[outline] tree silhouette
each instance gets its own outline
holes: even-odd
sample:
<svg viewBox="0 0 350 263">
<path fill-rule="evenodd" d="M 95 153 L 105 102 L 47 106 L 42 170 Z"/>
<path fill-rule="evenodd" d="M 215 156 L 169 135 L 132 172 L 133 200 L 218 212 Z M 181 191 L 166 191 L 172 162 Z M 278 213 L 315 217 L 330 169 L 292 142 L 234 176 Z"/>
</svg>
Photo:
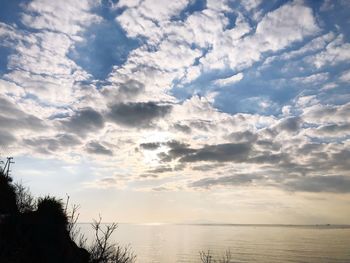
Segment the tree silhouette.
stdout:
<svg viewBox="0 0 350 263">
<path fill-rule="evenodd" d="M 36 199 L 31 195 L 29 189 L 18 183 L 13 184 L 8 172 L 4 169 L 0 167 L 0 263 L 65 263 L 130 263 L 134 262 L 136 258 L 128 247 L 121 247 L 110 242 L 112 233 L 116 230 L 117 225 L 113 224 L 102 227 L 101 218 L 92 224 L 92 228 L 95 234 L 95 238 L 91 245 L 87 245 L 87 241 L 84 235 L 80 234 L 77 222 L 79 215 L 78 210 L 80 206 L 73 206 L 71 211 L 68 211 L 69 199 L 68 196 L 65 208 L 61 200 L 51 196 L 47 196 Z"/>
</svg>

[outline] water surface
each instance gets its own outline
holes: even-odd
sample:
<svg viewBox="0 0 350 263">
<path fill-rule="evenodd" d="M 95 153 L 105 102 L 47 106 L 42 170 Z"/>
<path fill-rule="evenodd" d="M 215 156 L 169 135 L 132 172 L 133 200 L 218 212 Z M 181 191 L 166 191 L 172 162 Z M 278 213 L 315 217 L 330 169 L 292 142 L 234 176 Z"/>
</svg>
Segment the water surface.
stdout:
<svg viewBox="0 0 350 263">
<path fill-rule="evenodd" d="M 228 250 L 232 253 L 232 262 L 264 262 L 268 263 L 279 262 L 309 262 L 313 263 L 330 262 L 339 262 L 346 263 L 350 262 L 350 227 L 318 226 L 274 226 L 240 225 L 146 225 L 120 224 L 112 239 L 122 245 L 130 245 L 137 256 L 137 262 L 153 263 L 192 262 L 200 262 L 199 251 L 205 251 L 210 250 L 214 255 L 221 256 Z M 82 229 L 90 237 L 89 225 L 83 224 Z"/>
</svg>

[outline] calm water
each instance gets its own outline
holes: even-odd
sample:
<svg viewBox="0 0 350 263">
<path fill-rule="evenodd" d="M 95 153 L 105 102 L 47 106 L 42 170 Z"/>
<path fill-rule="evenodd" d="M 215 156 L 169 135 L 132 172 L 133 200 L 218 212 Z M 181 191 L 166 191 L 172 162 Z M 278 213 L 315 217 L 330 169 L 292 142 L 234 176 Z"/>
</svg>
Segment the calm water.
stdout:
<svg viewBox="0 0 350 263">
<path fill-rule="evenodd" d="M 233 262 L 264 262 L 268 263 L 279 262 L 311 262 L 315 263 L 326 262 L 350 262 L 350 228 L 306 226 L 302 227 L 270 226 L 248 226 L 226 225 L 142 225 L 120 224 L 112 239 L 122 245 L 131 245 L 137 257 L 137 262 L 143 263 L 156 262 L 168 263 L 177 262 L 199 262 L 199 250 L 209 250 L 215 255 L 223 255 L 226 250 L 230 250 Z M 89 236 L 89 225 L 83 224 L 81 229 Z"/>
</svg>

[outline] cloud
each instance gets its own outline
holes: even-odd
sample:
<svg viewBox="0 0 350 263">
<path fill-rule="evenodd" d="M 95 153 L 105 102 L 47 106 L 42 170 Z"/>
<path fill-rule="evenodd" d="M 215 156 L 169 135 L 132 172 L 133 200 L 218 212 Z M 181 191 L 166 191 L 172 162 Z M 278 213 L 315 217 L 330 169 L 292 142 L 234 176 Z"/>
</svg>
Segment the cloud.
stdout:
<svg viewBox="0 0 350 263">
<path fill-rule="evenodd" d="M 221 86 L 225 86 L 234 84 L 234 83 L 238 82 L 243 79 L 243 73 L 239 73 L 237 74 L 236 74 L 230 77 L 216 80 L 215 79 L 214 84 Z"/>
<path fill-rule="evenodd" d="M 110 2 L 110 9 L 102 11 L 103 2 L 73 0 L 66 4 L 35 0 L 22 6 L 19 25 L 0 23 L 0 39 L 3 46 L 11 51 L 1 61 L 5 66 L 0 82 L 0 145 L 16 145 L 23 153 L 55 155 L 61 158 L 65 155 L 94 158 L 104 173 L 117 170 L 133 173 L 126 181 L 148 177 L 171 181 L 172 187 L 165 190 L 175 190 L 189 182 L 191 189 L 238 185 L 253 186 L 269 186 L 292 191 L 346 192 L 337 186 L 332 186 L 337 177 L 327 179 L 329 175 L 349 173 L 349 153 L 350 111 L 345 84 L 349 81 L 347 63 L 349 44 L 344 25 L 325 25 L 322 16 L 309 2 L 296 0 L 272 5 L 259 0 L 243 1 L 233 4 L 228 1 L 208 1 L 195 11 L 191 10 L 193 1 L 160 2 L 155 0 Z M 90 40 L 95 42 L 94 29 L 100 29 L 98 40 L 104 38 L 111 23 L 111 28 L 122 28 L 117 42 L 125 46 L 134 41 L 138 43 L 125 52 L 113 43 L 102 40 L 98 48 L 114 50 L 124 59 L 105 64 L 104 57 L 99 61 L 109 74 L 96 81 L 92 72 L 86 72 L 72 52 L 87 48 Z M 97 186 L 115 185 L 117 180 L 114 176 L 95 181 Z M 235 85 L 235 89 L 221 89 L 207 83 L 219 86 Z M 337 181 L 347 184 L 347 178 L 339 177 Z M 317 89 L 329 84 L 332 90 Z M 272 68 L 260 67 L 259 61 Z M 181 179 L 174 175 L 181 170 Z M 324 98 L 333 99 L 332 104 Z"/>
<path fill-rule="evenodd" d="M 334 32 L 330 32 L 316 37 L 315 38 L 308 42 L 300 48 L 295 50 L 285 52 L 282 55 L 274 56 L 269 57 L 266 61 L 268 63 L 272 61 L 277 59 L 280 60 L 287 60 L 294 59 L 298 57 L 300 57 L 306 54 L 310 54 L 321 51 L 321 50 L 325 48 L 330 41 L 334 40 L 335 36 Z"/>
<path fill-rule="evenodd" d="M 149 170 L 148 172 L 151 174 L 155 174 L 168 172 L 172 172 L 173 170 L 173 168 L 169 166 L 162 166 L 158 167 L 154 169 Z"/>
<path fill-rule="evenodd" d="M 63 128 L 68 131 L 76 134 L 82 137 L 86 136 L 88 133 L 92 132 L 96 132 L 104 127 L 104 119 L 102 115 L 98 112 L 91 108 L 86 108 L 84 109 L 80 109 L 77 111 L 71 116 L 65 119 L 59 121 Z"/>
<path fill-rule="evenodd" d="M 243 31 L 243 35 L 237 39 L 229 41 L 224 41 L 216 42 L 214 46 L 206 56 L 200 60 L 206 70 L 213 70 L 230 68 L 239 71 L 248 68 L 263 58 L 263 53 L 270 51 L 275 52 L 291 46 L 292 43 L 303 41 L 306 37 L 314 35 L 320 30 L 313 14 L 312 9 L 302 4 L 302 1 L 294 1 L 286 4 L 266 14 L 256 26 L 255 33 L 247 34 L 249 31 Z M 232 33 L 227 30 L 227 34 Z M 238 24 L 236 29 L 238 29 Z"/>
<path fill-rule="evenodd" d="M 5 147 L 15 142 L 16 142 L 16 138 L 10 133 L 4 130 L 1 130 L 0 128 L 0 144 L 1 146 L 5 146 Z"/>
<path fill-rule="evenodd" d="M 113 154 L 113 152 L 100 143 L 96 141 L 92 141 L 94 142 L 89 142 L 86 146 L 86 150 L 88 153 L 101 155 L 105 155 L 112 156 Z"/>
<path fill-rule="evenodd" d="M 190 127 L 187 125 L 179 123 L 175 123 L 173 126 L 173 128 L 184 133 L 190 133 L 191 131 L 191 127 Z"/>
<path fill-rule="evenodd" d="M 235 142 L 251 142 L 256 141 L 258 137 L 257 134 L 252 132 L 252 131 L 247 130 L 245 131 L 240 131 L 231 133 L 229 136 L 227 136 L 230 141 Z"/>
<path fill-rule="evenodd" d="M 338 138 L 336 137 L 348 136 L 350 133 L 350 123 L 341 124 L 337 124 L 333 123 L 334 124 L 330 124 L 322 125 L 316 128 L 310 128 L 306 130 L 305 131 L 306 134 L 313 137 L 318 137 L 322 138 L 327 137 L 325 138 L 334 137 Z"/>
<path fill-rule="evenodd" d="M 287 118 L 282 120 L 277 126 L 278 130 L 282 131 L 293 132 L 297 132 L 301 127 L 302 123 L 302 119 L 299 117 L 289 117 Z"/>
<path fill-rule="evenodd" d="M 182 143 L 174 140 L 175 141 L 170 141 L 165 144 L 171 149 L 166 153 L 160 153 L 159 156 L 163 162 L 167 162 L 180 157 L 187 154 L 194 153 L 196 150 L 189 147 L 189 144 Z"/>
<path fill-rule="evenodd" d="M 350 58 L 350 43 L 344 43 L 344 36 L 340 34 L 337 38 L 327 45 L 325 50 L 322 51 L 314 55 L 306 57 L 305 60 L 309 63 L 313 65 L 318 69 L 323 67 L 327 65 L 336 65 L 342 62 L 348 61 Z"/>
<path fill-rule="evenodd" d="M 303 111 L 302 118 L 307 122 L 320 124 L 327 123 L 337 123 L 350 122 L 350 103 L 345 103 L 347 104 L 339 105 L 324 105 L 318 104 L 308 107 L 304 108 Z"/>
<path fill-rule="evenodd" d="M 75 0 L 71 1 L 67 4 L 63 4 L 59 2 L 54 2 L 47 0 L 34 0 L 24 6 L 25 13 L 22 15 L 21 22 L 30 27 L 39 30 L 47 30 L 65 33 L 74 35 L 79 33 L 82 29 L 84 25 L 99 21 L 99 17 L 90 13 L 93 1 L 83 0 Z"/>
<path fill-rule="evenodd" d="M 319 29 L 317 25 L 316 20 L 313 15 L 312 9 L 301 4 L 301 1 L 295 1 L 284 5 L 277 9 L 265 15 L 259 24 L 257 25 L 255 38 L 262 41 L 259 44 L 264 48 L 271 50 L 277 50 L 285 47 L 293 42 L 302 40 L 306 36 L 315 34 Z"/>
<path fill-rule="evenodd" d="M 154 142 L 152 143 L 144 143 L 140 144 L 140 148 L 141 147 L 147 150 L 154 150 L 158 149 L 161 145 L 162 144 L 158 142 Z"/>
<path fill-rule="evenodd" d="M 39 130 L 45 128 L 45 124 L 44 121 L 30 114 L 27 114 L 12 102 L 4 97 L 0 97 L 0 129 L 4 129 L 8 131 L 16 130 L 17 131 L 22 129 L 35 130 Z"/>
<path fill-rule="evenodd" d="M 343 82 L 348 82 L 346 83 L 350 82 L 350 70 L 342 72 L 339 78 L 339 80 Z"/>
<path fill-rule="evenodd" d="M 216 178 L 206 178 L 195 181 L 190 183 L 189 186 L 195 188 L 210 188 L 214 186 L 232 186 L 251 185 L 255 180 L 259 180 L 263 179 L 263 177 L 255 175 L 243 174 L 238 174 L 236 175 L 228 176 L 224 176 Z"/>
<path fill-rule="evenodd" d="M 65 152 L 67 149 L 72 148 L 76 146 L 81 144 L 81 141 L 76 136 L 69 134 L 57 134 L 57 135 L 49 137 L 50 136 L 43 136 L 23 139 L 23 142 L 26 147 L 31 147 L 29 148 L 34 149 L 35 152 L 42 154 L 51 154 L 55 152 L 59 152 L 61 151 Z"/>
<path fill-rule="evenodd" d="M 107 115 L 108 119 L 118 124 L 131 127 L 149 127 L 152 125 L 152 121 L 162 118 L 169 114 L 172 108 L 172 105 L 160 105 L 153 102 L 131 102 L 129 103 L 124 103 L 112 105 L 108 114 Z"/>
<path fill-rule="evenodd" d="M 282 178 L 282 185 L 279 185 L 281 182 L 275 181 L 271 184 L 271 178 L 268 184 L 268 178 L 260 175 L 240 174 L 230 176 L 212 177 L 200 179 L 192 182 L 188 184 L 189 187 L 194 188 L 202 188 L 209 189 L 215 187 L 219 187 L 248 186 L 255 184 L 260 184 L 262 185 L 267 184 L 271 186 L 280 187 L 286 191 L 301 192 L 307 192 L 318 193 L 322 192 L 335 193 L 339 194 L 342 193 L 350 193 L 350 178 L 347 176 L 334 175 L 328 176 L 300 176 L 295 178 L 289 177 Z"/>
<path fill-rule="evenodd" d="M 284 184 L 285 188 L 290 191 L 313 192 L 319 192 L 342 193 L 350 193 L 350 176 L 332 175 L 334 176 L 321 176 L 303 177 L 299 177 L 296 179 L 288 181 Z"/>
<path fill-rule="evenodd" d="M 240 143 L 236 144 L 232 143 L 225 143 L 227 144 L 209 145 L 202 147 L 204 148 L 196 149 L 194 152 L 181 157 L 180 162 L 188 162 L 209 161 L 226 162 L 231 161 L 235 161 L 237 162 L 246 160 L 251 150 L 251 145 L 246 143 Z"/>
<path fill-rule="evenodd" d="M 139 95 L 144 91 L 144 84 L 136 80 L 130 79 L 120 83 L 114 83 L 116 84 L 118 88 L 115 87 L 115 85 L 107 86 L 103 87 L 102 91 L 101 92 L 105 97 L 108 101 L 116 103 L 114 102 L 118 101 L 125 102 L 133 99 Z"/>
<path fill-rule="evenodd" d="M 295 81 L 304 84 L 308 85 L 306 84 L 318 85 L 323 82 L 327 81 L 329 78 L 329 73 L 327 72 L 323 72 L 325 73 L 320 73 L 314 74 L 304 77 L 298 77 L 292 78 L 292 81 Z"/>
<path fill-rule="evenodd" d="M 243 2 L 242 1 L 242 6 L 243 4 L 245 8 L 249 11 L 252 9 L 254 9 L 258 7 L 258 6 L 262 4 L 263 1 L 261 0 L 247 0 Z"/>
</svg>

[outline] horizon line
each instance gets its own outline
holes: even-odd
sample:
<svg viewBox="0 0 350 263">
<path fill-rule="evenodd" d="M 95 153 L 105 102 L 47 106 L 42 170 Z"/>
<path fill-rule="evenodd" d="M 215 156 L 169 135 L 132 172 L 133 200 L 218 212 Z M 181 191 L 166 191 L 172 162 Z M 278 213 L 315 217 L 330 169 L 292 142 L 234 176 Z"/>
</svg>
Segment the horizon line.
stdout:
<svg viewBox="0 0 350 263">
<path fill-rule="evenodd" d="M 318 223 L 316 224 L 293 224 L 279 223 L 275 224 L 263 223 L 182 223 L 160 222 L 142 223 L 122 222 L 100 222 L 103 224 L 109 224 L 116 223 L 117 225 L 121 224 L 122 225 L 139 225 L 150 226 L 171 225 L 183 225 L 204 226 L 301 226 L 299 227 L 308 226 L 312 226 L 331 227 L 349 227 L 350 229 L 350 223 L 348 224 L 323 223 L 323 224 Z M 94 222 L 76 222 L 79 224 L 91 224 Z"/>
</svg>

